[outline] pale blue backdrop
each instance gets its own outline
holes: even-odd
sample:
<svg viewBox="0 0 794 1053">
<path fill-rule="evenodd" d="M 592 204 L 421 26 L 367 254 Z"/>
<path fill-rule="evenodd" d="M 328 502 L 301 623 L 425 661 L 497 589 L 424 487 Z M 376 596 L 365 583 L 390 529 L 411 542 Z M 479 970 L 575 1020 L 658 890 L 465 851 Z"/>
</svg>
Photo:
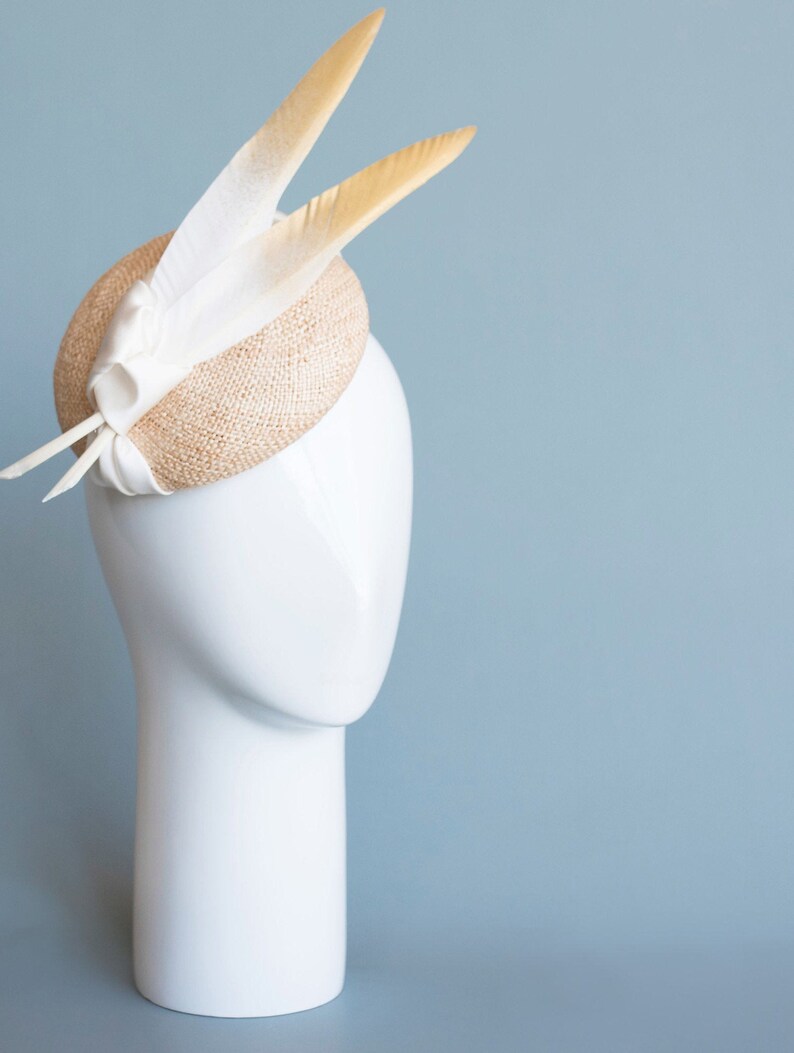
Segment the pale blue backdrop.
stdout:
<svg viewBox="0 0 794 1053">
<path fill-rule="evenodd" d="M 416 449 L 416 523 L 405 611 L 393 665 L 378 704 L 349 736 L 351 974 L 345 995 L 327 1008 L 282 1020 L 234 1023 L 179 1016 L 146 1004 L 131 989 L 128 960 L 134 749 L 133 694 L 125 649 L 90 546 L 80 490 L 43 508 L 37 501 L 64 467 L 60 462 L 0 491 L 0 1042 L 4 1051 L 498 1051 L 789 1051 L 794 1045 L 794 367 L 791 283 L 794 272 L 794 6 L 765 0 L 394 2 L 364 71 L 287 197 L 289 208 L 397 146 L 472 121 L 480 135 L 455 166 L 372 228 L 347 253 L 366 286 L 375 331 L 398 366 L 412 410 Z M 176 224 L 207 183 L 321 51 L 368 8 L 352 1 L 322 2 L 7 0 L 1 20 L 0 461 L 9 461 L 54 434 L 50 368 L 69 315 L 95 277 L 131 247 Z"/>
</svg>

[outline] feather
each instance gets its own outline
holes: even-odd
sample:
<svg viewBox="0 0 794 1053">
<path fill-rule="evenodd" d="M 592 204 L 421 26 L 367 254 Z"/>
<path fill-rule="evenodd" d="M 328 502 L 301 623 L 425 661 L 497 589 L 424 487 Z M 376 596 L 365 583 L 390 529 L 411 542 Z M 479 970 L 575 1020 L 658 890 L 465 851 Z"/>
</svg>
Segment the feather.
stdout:
<svg viewBox="0 0 794 1053">
<path fill-rule="evenodd" d="M 373 221 L 456 159 L 469 143 L 477 129 L 466 127 L 415 143 L 379 161 L 319 195 L 239 249 L 197 283 L 165 313 L 158 358 L 191 366 L 210 358 L 262 328 L 304 295 L 342 248 Z"/>
<path fill-rule="evenodd" d="M 177 230 L 157 266 L 151 281 L 152 287 L 165 306 L 174 302 L 200 278 L 246 241 L 270 227 L 281 195 L 311 149 L 351 84 L 370 48 L 385 15 L 380 8 L 356 24 L 319 59 L 258 132 L 241 148 L 192 209 Z"/>
</svg>

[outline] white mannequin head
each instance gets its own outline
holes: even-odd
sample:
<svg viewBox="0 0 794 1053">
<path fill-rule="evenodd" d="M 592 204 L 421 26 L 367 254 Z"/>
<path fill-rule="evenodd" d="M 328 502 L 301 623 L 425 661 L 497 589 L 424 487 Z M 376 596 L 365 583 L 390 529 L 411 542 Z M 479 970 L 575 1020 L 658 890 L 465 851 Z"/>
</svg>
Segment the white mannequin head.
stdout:
<svg viewBox="0 0 794 1053">
<path fill-rule="evenodd" d="M 398 377 L 382 349 L 371 336 L 353 380 L 330 412 L 297 441 L 257 467 L 217 483 L 167 496 L 127 496 L 89 480 L 87 488 L 91 526 L 104 572 L 122 623 L 135 669 L 139 713 L 134 910 L 135 981 L 147 998 L 172 1009 L 219 1016 L 261 1016 L 292 1012 L 324 1003 L 340 993 L 345 969 L 345 819 L 344 726 L 360 717 L 374 701 L 391 656 L 403 595 L 411 520 L 411 442 L 407 410 Z"/>
<path fill-rule="evenodd" d="M 188 674 L 204 680 L 223 696 L 259 703 L 275 713 L 313 724 L 343 726 L 359 718 L 370 706 L 381 685 L 392 652 L 403 595 L 411 521 L 411 445 L 407 410 L 398 378 L 380 345 L 372 337 L 350 387 L 322 421 L 281 453 L 254 468 L 221 482 L 168 496 L 126 496 L 91 482 L 87 488 L 90 520 L 101 563 L 128 641 L 137 679 Z"/>
<path fill-rule="evenodd" d="M 412 483 L 410 426 L 403 392 L 386 354 L 370 334 L 364 297 L 335 284 L 326 302 L 318 292 L 345 246 L 379 216 L 458 157 L 475 133 L 469 126 L 415 143 L 376 162 L 274 223 L 278 201 L 360 67 L 384 16 L 379 10 L 361 20 L 319 59 L 278 109 L 230 161 L 174 232 L 141 246 L 102 277 L 79 306 L 59 353 L 54 382 L 62 434 L 0 472 L 0 478 L 15 478 L 83 440 L 87 447 L 44 500 L 66 492 L 91 470 L 87 499 L 93 536 L 133 659 L 138 701 L 138 775 L 134 892 L 135 981 L 147 997 L 174 1010 L 221 1016 L 271 1016 L 323 1004 L 341 991 L 345 964 L 345 727 L 372 705 L 391 658 L 403 596 L 410 535 Z"/>
</svg>

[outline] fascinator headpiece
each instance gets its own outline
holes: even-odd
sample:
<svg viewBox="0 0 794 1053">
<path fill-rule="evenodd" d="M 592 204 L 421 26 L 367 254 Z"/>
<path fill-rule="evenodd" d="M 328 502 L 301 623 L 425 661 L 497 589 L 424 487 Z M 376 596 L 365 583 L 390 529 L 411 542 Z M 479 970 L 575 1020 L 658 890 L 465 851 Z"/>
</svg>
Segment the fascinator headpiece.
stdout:
<svg viewBox="0 0 794 1053">
<path fill-rule="evenodd" d="M 354 78 L 379 29 L 384 12 L 378 10 L 354 26 L 322 56 L 259 131 L 239 150 L 174 232 L 156 238 L 124 257 L 98 280 L 77 309 L 63 339 L 54 370 L 55 402 L 63 434 L 1 472 L 0 478 L 16 478 L 71 445 L 79 457 L 44 500 L 72 488 L 93 465 L 97 480 L 126 494 L 164 494 L 217 481 L 252 467 L 289 445 L 320 420 L 348 386 L 363 352 L 369 328 L 366 300 L 356 276 L 338 253 L 374 220 L 459 156 L 475 132 L 469 127 L 420 141 L 383 159 L 324 192 L 283 219 L 276 212 L 280 198 Z"/>
</svg>

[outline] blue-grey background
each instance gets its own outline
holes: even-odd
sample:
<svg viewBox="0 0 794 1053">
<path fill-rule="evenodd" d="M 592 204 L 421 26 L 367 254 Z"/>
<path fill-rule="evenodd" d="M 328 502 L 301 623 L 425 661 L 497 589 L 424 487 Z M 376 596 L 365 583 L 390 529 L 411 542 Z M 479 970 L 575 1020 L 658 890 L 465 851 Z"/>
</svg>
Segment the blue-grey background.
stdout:
<svg viewBox="0 0 794 1053">
<path fill-rule="evenodd" d="M 794 366 L 791 286 L 794 260 L 794 7 L 787 3 L 672 0 L 611 2 L 396 0 L 359 79 L 288 194 L 288 208 L 382 154 L 425 135 L 474 121 L 481 131 L 461 161 L 363 235 L 346 253 L 366 287 L 375 331 L 397 364 L 411 406 L 416 444 L 416 527 L 403 621 L 393 664 L 378 704 L 349 734 L 350 972 L 346 993 L 328 1008 L 276 1021 L 224 1022 L 181 1016 L 154 1007 L 134 994 L 128 969 L 135 701 L 125 648 L 91 548 L 79 490 L 43 508 L 37 501 L 64 468 L 57 462 L 0 491 L 0 1047 L 5 1051 L 91 1050 L 456 1051 L 786 1051 L 794 1046 Z M 176 224 L 213 176 L 327 45 L 368 9 L 357 3 L 141 0 L 134 4 L 6 0 L 1 35 L 0 461 L 9 461 L 55 434 L 50 368 L 69 315 L 94 279 L 129 248 Z"/>
</svg>

